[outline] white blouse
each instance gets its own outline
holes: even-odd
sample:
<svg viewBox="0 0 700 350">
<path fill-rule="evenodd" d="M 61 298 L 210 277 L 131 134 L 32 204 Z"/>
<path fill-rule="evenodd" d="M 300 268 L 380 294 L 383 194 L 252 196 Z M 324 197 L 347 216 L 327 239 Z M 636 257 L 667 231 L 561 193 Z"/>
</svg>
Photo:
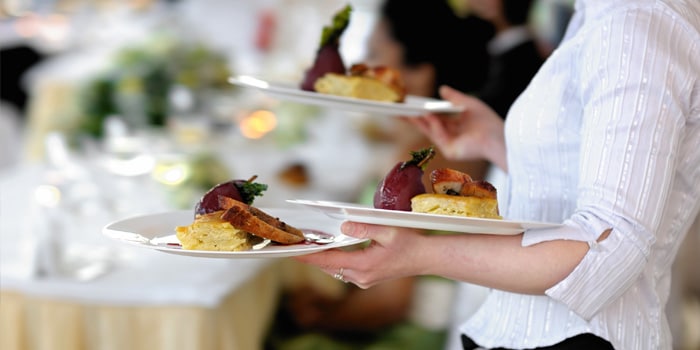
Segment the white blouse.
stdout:
<svg viewBox="0 0 700 350">
<path fill-rule="evenodd" d="M 616 349 L 672 349 L 672 340 L 664 309 L 669 295 L 672 264 L 679 246 L 700 208 L 700 0 L 579 0 L 565 39 L 544 65 L 510 110 L 506 120 L 509 178 L 507 199 L 501 208 L 508 219 L 564 222 L 562 229 L 532 230 L 525 232 L 522 244 L 527 246 L 554 239 L 589 241 L 592 247 L 572 273 L 542 296 L 524 295 L 493 290 L 477 313 L 461 326 L 461 331 L 483 347 L 529 348 L 552 345 L 577 334 L 590 332 L 610 341 Z M 607 228 L 612 228 L 611 236 L 596 245 L 596 239 Z"/>
</svg>

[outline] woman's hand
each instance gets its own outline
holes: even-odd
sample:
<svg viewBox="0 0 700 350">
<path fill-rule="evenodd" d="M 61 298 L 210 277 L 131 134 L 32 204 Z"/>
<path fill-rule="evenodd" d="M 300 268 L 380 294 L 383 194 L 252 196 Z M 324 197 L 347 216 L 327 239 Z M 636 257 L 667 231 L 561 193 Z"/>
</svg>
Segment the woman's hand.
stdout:
<svg viewBox="0 0 700 350">
<path fill-rule="evenodd" d="M 485 159 L 495 164 L 501 168 L 507 171 L 503 119 L 487 105 L 477 98 L 462 93 L 444 85 L 440 90 L 441 97 L 455 105 L 464 106 L 465 110 L 457 115 L 443 115 L 429 114 L 419 118 L 404 118 L 430 139 L 439 149 L 442 154 L 449 160 L 466 160 Z"/>
<path fill-rule="evenodd" d="M 381 282 L 403 277 L 419 275 L 423 273 L 419 262 L 426 260 L 415 256 L 422 251 L 420 247 L 427 238 L 420 230 L 396 227 L 383 226 L 351 222 L 344 222 L 341 227 L 342 232 L 346 235 L 362 239 L 367 238 L 371 240 L 370 246 L 364 249 L 353 251 L 329 250 L 318 253 L 296 257 L 298 261 L 318 266 L 328 274 L 333 275 L 339 273 L 342 267 L 342 276 L 345 281 L 353 283 L 362 288 L 368 288 Z"/>
<path fill-rule="evenodd" d="M 348 236 L 371 239 L 372 243 L 365 249 L 353 251 L 330 250 L 294 258 L 299 261 L 317 266 L 331 276 L 339 275 L 344 281 L 353 283 L 362 288 L 367 288 L 386 281 L 409 276 L 434 275 L 512 292 L 541 295 L 546 290 L 566 277 L 580 262 L 588 250 L 587 242 L 571 240 L 553 240 L 525 247 L 521 246 L 522 235 L 461 234 L 443 235 L 424 235 L 421 230 L 350 222 L 344 222 L 340 229 Z"/>
</svg>

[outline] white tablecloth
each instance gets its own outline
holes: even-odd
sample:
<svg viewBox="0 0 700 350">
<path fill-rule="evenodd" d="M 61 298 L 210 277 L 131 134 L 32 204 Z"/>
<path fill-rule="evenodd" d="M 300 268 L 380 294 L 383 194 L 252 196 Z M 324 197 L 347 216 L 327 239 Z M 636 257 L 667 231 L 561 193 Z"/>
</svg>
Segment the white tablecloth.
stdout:
<svg viewBox="0 0 700 350">
<path fill-rule="evenodd" d="M 64 299 L 115 305 L 148 305 L 185 304 L 213 307 L 238 286 L 244 283 L 272 261 L 263 259 L 239 260 L 195 258 L 167 254 L 129 246 L 115 242 L 101 234 L 102 227 L 112 221 L 134 214 L 167 210 L 159 199 L 148 202 L 148 193 L 137 191 L 142 200 L 132 202 L 129 210 L 109 212 L 91 208 L 70 208 L 87 211 L 79 215 L 71 215 L 69 221 L 51 217 L 55 208 L 43 208 L 35 199 L 37 188 L 51 181 L 59 182 L 63 180 L 48 179 L 42 165 L 24 165 L 3 173 L 0 180 L 0 288 L 16 290 L 35 295 L 49 296 Z M 50 256 L 55 248 L 62 251 L 54 260 Z M 77 202 L 92 200 L 87 193 Z M 86 184 L 78 185 L 87 187 L 76 191 L 91 192 Z"/>
<path fill-rule="evenodd" d="M 122 263 L 105 267 L 110 270 L 105 274 L 89 281 L 82 281 L 73 277 L 59 276 L 40 278 L 25 278 L 2 275 L 0 279 L 0 289 L 18 291 L 26 295 L 73 301 L 81 303 L 120 306 L 145 306 L 184 305 L 208 307 L 217 307 L 225 297 L 259 273 L 265 267 L 273 262 L 267 259 L 249 260 L 224 260 L 171 256 L 162 253 L 152 252 L 153 256 L 131 264 Z M 95 264 L 94 269 L 103 268 Z"/>
<path fill-rule="evenodd" d="M 145 186 L 121 190 L 118 182 L 84 182 L 78 174 L 67 180 L 39 165 L 25 164 L 0 174 L 0 348 L 5 349 L 63 349 L 80 350 L 111 349 L 186 350 L 193 349 L 242 350 L 261 349 L 284 285 L 310 278 L 314 273 L 329 278 L 316 269 L 312 271 L 289 271 L 291 261 L 280 259 L 212 259 L 173 255 L 116 242 L 100 234 L 102 227 L 112 221 L 133 215 L 169 210 L 167 204 Z M 119 194 L 106 199 L 93 193 L 96 186 L 110 186 L 107 192 Z M 52 185 L 64 195 L 59 204 L 52 202 Z M 63 205 L 69 206 L 67 211 L 57 208 Z"/>
</svg>

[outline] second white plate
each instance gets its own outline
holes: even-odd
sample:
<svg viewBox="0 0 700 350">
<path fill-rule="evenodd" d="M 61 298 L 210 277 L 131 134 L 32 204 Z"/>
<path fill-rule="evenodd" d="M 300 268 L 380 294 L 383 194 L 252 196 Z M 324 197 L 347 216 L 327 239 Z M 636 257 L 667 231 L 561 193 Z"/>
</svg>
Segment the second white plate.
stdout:
<svg viewBox="0 0 700 350">
<path fill-rule="evenodd" d="M 335 219 L 382 225 L 417 228 L 421 229 L 467 233 L 475 233 L 509 235 L 518 234 L 528 229 L 553 228 L 562 225 L 558 224 L 537 222 L 530 222 L 451 216 L 378 209 L 364 205 L 340 202 L 328 201 L 294 199 L 287 202 L 303 205 L 318 210 Z"/>
<path fill-rule="evenodd" d="M 296 86 L 283 83 L 273 83 L 250 76 L 241 75 L 229 78 L 229 82 L 235 85 L 258 89 L 273 97 L 290 101 L 357 112 L 363 112 L 399 116 L 419 116 L 428 113 L 457 113 L 462 111 L 464 107 L 456 106 L 447 101 L 410 95 L 401 103 L 383 102 L 324 94 L 302 90 Z"/>
</svg>

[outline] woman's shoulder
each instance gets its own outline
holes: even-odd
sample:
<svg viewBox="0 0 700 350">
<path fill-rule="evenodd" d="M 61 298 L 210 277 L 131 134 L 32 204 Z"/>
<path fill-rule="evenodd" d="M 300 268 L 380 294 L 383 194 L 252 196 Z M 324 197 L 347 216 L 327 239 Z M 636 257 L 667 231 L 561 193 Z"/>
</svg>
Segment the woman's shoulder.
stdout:
<svg viewBox="0 0 700 350">
<path fill-rule="evenodd" d="M 621 15 L 630 18 L 643 17 L 660 19 L 664 21 L 670 21 L 676 23 L 684 23 L 688 25 L 690 29 L 696 32 L 700 32 L 700 1 L 694 0 L 618 0 L 614 1 L 606 0 L 581 0 L 581 5 L 576 9 L 585 11 L 587 19 L 594 19 L 594 21 L 603 21 L 613 18 L 619 19 Z M 622 25 L 624 21 L 617 21 L 618 24 Z"/>
<path fill-rule="evenodd" d="M 673 38 L 675 47 L 690 54 L 700 54 L 700 27 L 700 1 L 694 0 L 645 0 L 623 1 L 583 0 L 577 10 L 583 12 L 585 19 L 578 31 L 582 40 L 592 40 L 592 44 L 597 45 L 604 44 L 601 38 L 617 39 L 628 42 L 638 39 L 648 43 L 650 42 L 668 43 L 668 38 Z M 674 50 L 675 55 L 681 54 L 679 50 Z"/>
</svg>

